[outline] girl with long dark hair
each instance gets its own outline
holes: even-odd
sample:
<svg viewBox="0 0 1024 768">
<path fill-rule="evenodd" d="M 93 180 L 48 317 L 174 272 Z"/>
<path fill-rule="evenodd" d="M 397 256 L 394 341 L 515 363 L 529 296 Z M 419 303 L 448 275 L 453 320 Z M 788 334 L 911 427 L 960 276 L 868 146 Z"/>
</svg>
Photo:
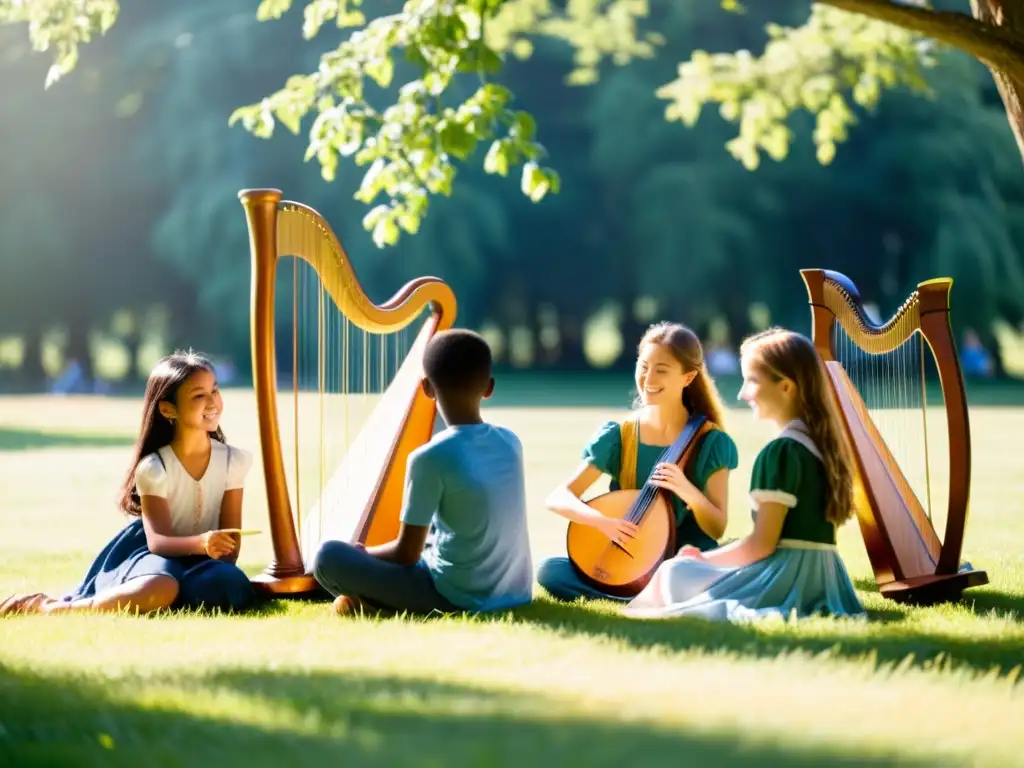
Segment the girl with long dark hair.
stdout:
<svg viewBox="0 0 1024 768">
<path fill-rule="evenodd" d="M 177 352 L 160 360 L 149 377 L 144 398 L 142 424 L 121 493 L 120 508 L 133 519 L 97 556 L 82 582 L 71 594 L 55 599 L 39 593 L 13 596 L 0 603 L 0 615 L 12 613 L 130 612 L 147 613 L 161 609 L 182 607 L 239 610 L 248 606 L 254 595 L 249 579 L 235 564 L 239 553 L 243 484 L 253 458 L 249 452 L 227 444 L 219 424 L 224 405 L 212 363 L 200 354 Z"/>
</svg>

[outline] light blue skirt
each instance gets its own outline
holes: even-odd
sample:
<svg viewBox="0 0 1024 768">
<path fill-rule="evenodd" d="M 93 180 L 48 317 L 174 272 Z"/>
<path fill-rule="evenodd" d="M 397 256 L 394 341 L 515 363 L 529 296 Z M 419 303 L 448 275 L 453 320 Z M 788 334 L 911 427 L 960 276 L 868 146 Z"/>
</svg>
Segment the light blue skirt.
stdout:
<svg viewBox="0 0 1024 768">
<path fill-rule="evenodd" d="M 719 621 L 751 621 L 773 616 L 789 619 L 820 615 L 866 618 L 866 614 L 835 546 L 821 543 L 782 539 L 772 555 L 752 564 L 740 567 L 720 566 L 694 558 L 671 559 L 662 564 L 646 588 L 623 609 L 627 615 L 638 618 L 670 618 L 690 616 Z"/>
</svg>

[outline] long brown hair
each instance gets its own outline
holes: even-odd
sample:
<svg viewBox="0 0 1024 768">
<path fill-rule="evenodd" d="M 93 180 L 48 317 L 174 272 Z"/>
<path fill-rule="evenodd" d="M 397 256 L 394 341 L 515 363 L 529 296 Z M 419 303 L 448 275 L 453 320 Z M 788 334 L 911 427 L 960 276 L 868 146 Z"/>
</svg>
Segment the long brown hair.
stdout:
<svg viewBox="0 0 1024 768">
<path fill-rule="evenodd" d="M 141 516 L 141 501 L 136 485 L 136 473 L 138 465 L 142 458 L 171 443 L 175 434 L 175 426 L 159 412 L 159 403 L 168 402 L 177 405 L 176 398 L 181 385 L 194 374 L 201 371 L 214 373 L 214 367 L 211 361 L 200 353 L 178 351 L 159 360 L 148 379 L 144 397 L 142 421 L 140 432 L 132 452 L 132 459 L 121 494 L 120 508 L 130 516 Z M 217 430 L 208 433 L 211 438 L 226 443 L 223 431 L 218 426 Z"/>
<path fill-rule="evenodd" d="M 638 354 L 648 344 L 655 344 L 670 352 L 682 366 L 684 372 L 697 371 L 697 375 L 689 385 L 683 390 L 682 399 L 684 405 L 690 413 L 702 413 L 712 422 L 721 427 L 724 423 L 724 406 L 716 386 L 706 367 L 702 345 L 696 334 L 685 325 L 671 322 L 662 322 L 650 326 L 645 333 L 638 345 Z"/>
<path fill-rule="evenodd" d="M 772 328 L 745 339 L 740 348 L 741 356 L 746 356 L 757 370 L 776 382 L 786 378 L 796 386 L 798 415 L 806 425 L 810 437 L 821 453 L 828 479 L 829 501 L 825 516 L 832 524 L 841 525 L 853 515 L 852 453 L 840 424 L 828 386 L 824 363 L 811 342 L 803 335 L 780 328 Z"/>
</svg>

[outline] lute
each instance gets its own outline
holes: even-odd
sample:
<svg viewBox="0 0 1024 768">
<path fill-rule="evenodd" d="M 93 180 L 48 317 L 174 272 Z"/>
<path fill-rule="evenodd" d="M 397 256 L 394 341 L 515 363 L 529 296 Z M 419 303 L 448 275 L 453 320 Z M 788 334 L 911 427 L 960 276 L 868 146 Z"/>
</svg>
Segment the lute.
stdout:
<svg viewBox="0 0 1024 768">
<path fill-rule="evenodd" d="M 623 597 L 633 597 L 645 587 L 660 564 L 676 552 L 676 523 L 670 493 L 650 483 L 649 478 L 641 488 L 610 491 L 587 501 L 588 506 L 607 517 L 625 519 L 638 525 L 636 536 L 620 542 L 611 541 L 603 532 L 592 526 L 571 520 L 567 532 L 567 551 L 569 559 L 581 580 L 608 594 Z M 674 463 L 683 468 L 705 434 L 718 427 L 703 414 L 693 414 L 675 441 L 665 449 L 658 463 Z"/>
</svg>

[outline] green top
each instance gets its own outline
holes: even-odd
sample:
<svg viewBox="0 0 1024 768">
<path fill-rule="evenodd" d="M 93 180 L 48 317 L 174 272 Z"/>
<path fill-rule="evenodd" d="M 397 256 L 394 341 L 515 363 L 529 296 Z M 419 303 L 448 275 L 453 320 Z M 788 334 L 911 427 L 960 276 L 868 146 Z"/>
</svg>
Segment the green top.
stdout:
<svg viewBox="0 0 1024 768">
<path fill-rule="evenodd" d="M 720 469 L 735 469 L 738 464 L 738 450 L 732 438 L 724 431 L 716 428 L 705 435 L 698 449 L 691 456 L 684 469 L 684 475 L 699 489 L 704 492 L 708 478 Z M 611 475 L 610 490 L 620 490 L 619 479 L 622 449 L 620 425 L 617 421 L 608 421 L 599 428 L 582 453 L 582 458 L 606 474 Z M 670 494 L 677 523 L 677 548 L 689 544 L 704 550 L 715 548 L 718 542 L 701 529 L 691 511 L 684 501 L 674 494 Z M 668 446 L 656 446 L 638 442 L 636 474 L 638 484 L 643 484 Z"/>
<path fill-rule="evenodd" d="M 813 443 L 804 435 L 790 437 L 784 434 L 768 443 L 756 457 L 751 477 L 750 496 L 756 513 L 757 505 L 764 502 L 780 502 L 789 508 L 779 537 L 827 544 L 836 544 L 836 527 L 825 518 L 829 493 L 828 480 L 825 468 Z"/>
</svg>

